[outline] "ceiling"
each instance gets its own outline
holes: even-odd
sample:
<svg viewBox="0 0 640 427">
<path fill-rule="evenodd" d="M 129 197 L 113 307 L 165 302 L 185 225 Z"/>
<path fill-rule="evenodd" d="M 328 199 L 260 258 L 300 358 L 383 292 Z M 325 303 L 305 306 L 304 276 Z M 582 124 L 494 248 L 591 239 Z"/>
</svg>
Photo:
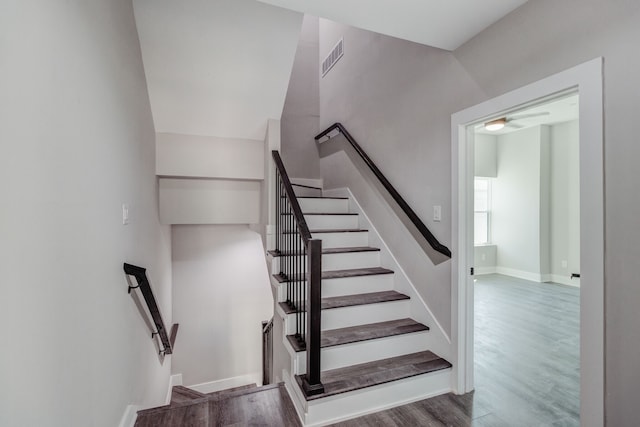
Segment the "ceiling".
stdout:
<svg viewBox="0 0 640 427">
<path fill-rule="evenodd" d="M 262 2 L 328 19 L 355 27 L 443 49 L 454 50 L 486 28 L 526 2 L 526 0 L 353 0 L 258 0 Z"/>
<path fill-rule="evenodd" d="M 501 135 L 527 128 L 540 125 L 551 125 L 574 120 L 579 119 L 579 98 L 578 94 L 573 94 L 568 96 L 562 97 L 539 105 L 514 112 L 506 115 L 508 123 L 502 130 L 496 131 L 487 131 L 482 124 L 476 126 L 476 133 L 491 135 Z M 523 118 L 518 118 L 522 116 L 530 116 Z"/>
<path fill-rule="evenodd" d="M 151 106 L 156 132 L 263 140 L 266 132 L 267 120 L 281 117 L 303 17 L 302 14 L 251 0 L 134 0 L 134 7 Z"/>
</svg>

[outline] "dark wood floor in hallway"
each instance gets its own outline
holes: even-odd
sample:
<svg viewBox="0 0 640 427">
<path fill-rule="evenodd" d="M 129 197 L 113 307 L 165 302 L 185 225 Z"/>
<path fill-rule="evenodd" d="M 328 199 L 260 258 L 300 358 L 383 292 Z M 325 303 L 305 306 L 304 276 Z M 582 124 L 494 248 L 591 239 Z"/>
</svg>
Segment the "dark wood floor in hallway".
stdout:
<svg viewBox="0 0 640 427">
<path fill-rule="evenodd" d="M 336 424 L 342 427 L 381 426 L 423 426 L 560 427 L 579 426 L 579 289 L 550 283 L 536 283 L 499 275 L 478 276 L 475 287 L 475 391 L 462 396 L 449 394 Z"/>
</svg>

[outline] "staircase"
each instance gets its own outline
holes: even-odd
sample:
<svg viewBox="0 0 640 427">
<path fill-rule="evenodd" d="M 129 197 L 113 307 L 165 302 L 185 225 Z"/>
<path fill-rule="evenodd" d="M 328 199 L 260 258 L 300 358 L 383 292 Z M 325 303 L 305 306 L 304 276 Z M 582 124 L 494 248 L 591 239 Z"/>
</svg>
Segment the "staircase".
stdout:
<svg viewBox="0 0 640 427">
<path fill-rule="evenodd" d="M 139 411 L 136 420 L 135 427 L 176 427 L 180 426 L 201 427 L 217 427 L 259 425 L 297 427 L 301 425 L 295 412 L 293 405 L 283 384 L 278 384 L 260 387 L 253 384 L 206 394 L 181 386 L 173 387 L 172 392 L 171 403 L 165 406 Z"/>
<path fill-rule="evenodd" d="M 271 252 L 272 281 L 278 301 L 276 305 L 277 316 L 283 321 L 284 345 L 291 358 L 290 367 L 282 375 L 304 425 L 322 425 L 448 392 L 451 388 L 451 364 L 434 352 L 449 354 L 448 339 L 394 259 L 348 190 L 324 194 L 322 189 L 293 184 L 297 199 L 312 238 L 322 240 L 320 376 L 324 390 L 321 394 L 307 395 L 303 392 L 302 381 L 307 368 L 305 345 L 293 336 L 296 329 L 294 309 L 285 302 L 289 279 L 280 275 L 280 260 L 286 253 Z"/>
</svg>

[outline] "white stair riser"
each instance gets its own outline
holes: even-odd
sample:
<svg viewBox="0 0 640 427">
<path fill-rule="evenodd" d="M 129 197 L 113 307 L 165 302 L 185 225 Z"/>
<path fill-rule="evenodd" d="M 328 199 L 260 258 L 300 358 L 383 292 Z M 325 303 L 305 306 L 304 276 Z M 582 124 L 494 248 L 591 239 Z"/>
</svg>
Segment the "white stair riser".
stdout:
<svg viewBox="0 0 640 427">
<path fill-rule="evenodd" d="M 300 405 L 302 410 L 306 412 L 304 418 L 304 425 L 309 427 L 327 425 L 354 417 L 437 396 L 451 391 L 451 368 L 404 379 L 335 396 L 329 398 L 310 401 L 302 404 L 299 395 L 294 400 L 296 406 Z M 294 393 L 299 394 L 299 387 Z"/>
<path fill-rule="evenodd" d="M 322 297 L 328 297 L 385 291 L 388 290 L 393 290 L 394 284 L 394 274 L 378 274 L 373 275 L 350 277 L 345 278 L 327 279 L 322 280 Z"/>
<path fill-rule="evenodd" d="M 373 304 L 327 309 L 322 311 L 321 330 L 335 329 L 385 321 L 395 320 L 410 317 L 410 300 L 400 300 Z M 292 313 L 286 316 L 285 321 L 285 334 L 290 335 L 296 333 L 296 315 Z"/>
<path fill-rule="evenodd" d="M 428 350 L 428 331 L 412 333 L 394 336 L 323 348 L 321 351 L 321 370 L 324 371 L 373 361 Z M 298 352 L 296 355 L 298 368 L 303 372 L 295 372 L 295 374 L 301 374 L 306 373 L 306 352 Z"/>
<path fill-rule="evenodd" d="M 328 330 L 380 322 L 400 319 L 410 317 L 410 304 L 409 300 L 400 300 L 380 303 L 328 309 L 322 311 L 321 330 Z"/>
<path fill-rule="evenodd" d="M 329 297 L 386 291 L 394 289 L 393 274 L 382 274 L 378 275 L 372 275 L 322 280 L 322 298 Z M 278 303 L 286 300 L 287 283 L 277 283 L 278 297 Z"/>
<path fill-rule="evenodd" d="M 308 196 L 315 197 L 322 196 L 322 190 L 317 188 L 309 188 L 305 187 L 293 186 L 294 192 L 297 197 L 303 197 Z"/>
<path fill-rule="evenodd" d="M 335 254 L 322 254 L 322 270 L 325 271 L 345 269 L 367 268 L 380 266 L 380 251 L 365 251 L 363 252 L 351 252 Z M 278 274 L 280 271 L 280 266 L 281 258 L 276 256 L 271 264 L 272 274 Z M 299 261 L 305 267 L 307 262 L 307 257 L 301 257 Z"/>
<path fill-rule="evenodd" d="M 307 213 L 349 213 L 349 199 L 334 199 L 302 198 L 298 200 L 302 212 Z"/>
<path fill-rule="evenodd" d="M 312 238 L 322 240 L 323 248 L 342 248 L 347 247 L 368 246 L 369 242 L 368 236 L 368 232 L 339 232 L 337 233 L 312 233 Z"/>
<path fill-rule="evenodd" d="M 354 229 L 358 228 L 358 215 L 305 215 L 305 219 L 310 230 L 342 229 Z"/>
</svg>

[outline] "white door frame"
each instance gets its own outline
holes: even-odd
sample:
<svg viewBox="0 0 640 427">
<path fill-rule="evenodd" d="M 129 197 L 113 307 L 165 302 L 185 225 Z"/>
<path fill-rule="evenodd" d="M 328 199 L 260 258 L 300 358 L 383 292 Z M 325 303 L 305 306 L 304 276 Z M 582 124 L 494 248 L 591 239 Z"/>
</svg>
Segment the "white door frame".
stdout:
<svg viewBox="0 0 640 427">
<path fill-rule="evenodd" d="M 473 196 L 474 162 L 473 139 L 468 126 L 493 116 L 523 107 L 574 89 L 579 92 L 580 170 L 580 264 L 581 268 L 580 319 L 580 406 L 581 424 L 587 426 L 604 426 L 604 192 L 603 117 L 603 58 L 597 58 L 590 61 L 461 111 L 452 115 L 451 123 L 452 139 L 452 235 L 452 324 L 453 391 L 460 394 L 473 390 L 473 289 L 470 269 L 473 265 Z"/>
</svg>

